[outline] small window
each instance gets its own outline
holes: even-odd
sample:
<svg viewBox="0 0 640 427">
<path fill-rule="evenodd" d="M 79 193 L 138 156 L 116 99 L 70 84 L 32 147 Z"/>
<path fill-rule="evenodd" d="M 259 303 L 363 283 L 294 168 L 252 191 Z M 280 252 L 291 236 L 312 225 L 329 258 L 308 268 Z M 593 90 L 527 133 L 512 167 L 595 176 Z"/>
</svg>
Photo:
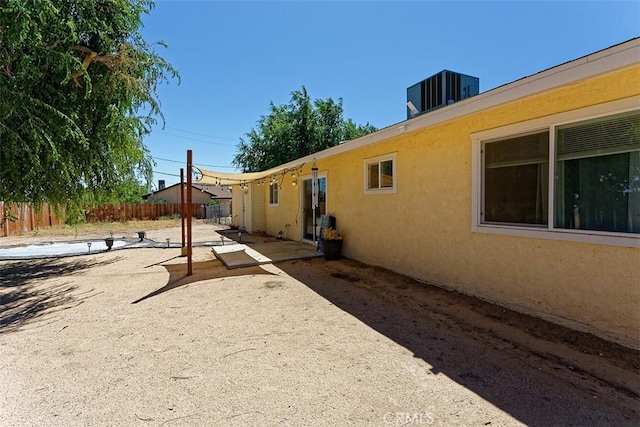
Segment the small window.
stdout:
<svg viewBox="0 0 640 427">
<path fill-rule="evenodd" d="M 279 202 L 279 187 L 277 182 L 273 182 L 269 187 L 269 204 L 272 205 L 277 205 Z"/>
<path fill-rule="evenodd" d="M 396 186 L 396 174 L 395 167 L 396 163 L 395 154 L 390 156 L 386 156 L 365 160 L 365 192 L 377 193 L 384 192 L 382 193 L 395 192 Z"/>
</svg>

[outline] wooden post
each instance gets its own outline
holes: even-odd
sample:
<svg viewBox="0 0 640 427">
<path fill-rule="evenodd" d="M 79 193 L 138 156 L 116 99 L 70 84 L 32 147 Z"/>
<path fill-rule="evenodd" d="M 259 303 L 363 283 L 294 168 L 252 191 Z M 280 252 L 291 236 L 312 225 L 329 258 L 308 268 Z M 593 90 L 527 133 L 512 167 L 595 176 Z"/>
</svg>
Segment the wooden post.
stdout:
<svg viewBox="0 0 640 427">
<path fill-rule="evenodd" d="M 35 214 L 34 209 L 33 207 L 29 205 L 28 208 L 30 216 L 31 226 L 31 231 L 35 231 L 37 228 L 35 220 Z"/>
<path fill-rule="evenodd" d="M 3 224 L 3 236 L 9 236 L 9 232 L 8 225 L 9 221 L 7 216 L 7 218 L 4 217 L 5 211 L 5 204 L 4 202 L 0 202 L 0 219 L 4 219 L 5 221 Z M 7 212 L 9 212 L 8 209 Z M 9 209 L 11 208 L 6 208 Z"/>
<path fill-rule="evenodd" d="M 184 256 L 186 255 L 185 240 L 185 211 L 184 188 L 184 169 L 180 168 L 180 204 L 181 226 L 181 255 Z"/>
<path fill-rule="evenodd" d="M 188 267 L 187 272 L 187 276 L 192 275 L 192 211 L 193 207 L 192 200 L 192 178 L 193 174 L 192 167 L 192 150 L 187 150 L 187 220 L 187 263 Z"/>
</svg>

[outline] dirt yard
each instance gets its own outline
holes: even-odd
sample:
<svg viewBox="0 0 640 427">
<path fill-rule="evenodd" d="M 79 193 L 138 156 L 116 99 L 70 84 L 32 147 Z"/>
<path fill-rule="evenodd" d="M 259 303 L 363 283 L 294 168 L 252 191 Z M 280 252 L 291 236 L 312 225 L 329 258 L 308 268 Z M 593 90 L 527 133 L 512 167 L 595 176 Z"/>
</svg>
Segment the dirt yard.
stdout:
<svg viewBox="0 0 640 427">
<path fill-rule="evenodd" d="M 205 246 L 194 248 L 194 275 L 186 277 L 186 263 L 178 248 L 130 249 L 67 258 L 0 262 L 0 426 L 46 425 L 65 426 L 245 426 L 290 425 L 363 426 L 450 425 L 491 426 L 534 425 L 616 426 L 640 424 L 640 358 L 638 352 L 583 334 L 348 259 L 327 262 L 319 258 L 228 271 Z M 0 238 L 2 246 L 106 236 L 104 227 Z M 151 240 L 180 242 L 180 228 L 169 222 L 159 229 L 138 222 L 113 229 L 115 236 L 133 237 L 138 229 L 146 229 Z M 217 226 L 198 223 L 194 230 L 194 241 L 215 239 Z"/>
</svg>

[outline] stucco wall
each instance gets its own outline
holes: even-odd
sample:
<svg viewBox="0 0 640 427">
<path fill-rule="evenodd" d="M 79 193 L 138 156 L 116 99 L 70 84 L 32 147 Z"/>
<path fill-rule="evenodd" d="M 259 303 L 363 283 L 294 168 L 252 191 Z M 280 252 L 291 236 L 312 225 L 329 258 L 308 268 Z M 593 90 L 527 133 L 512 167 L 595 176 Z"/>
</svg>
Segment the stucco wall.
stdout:
<svg viewBox="0 0 640 427">
<path fill-rule="evenodd" d="M 232 188 L 232 209 L 231 213 L 232 217 L 232 224 L 238 225 L 242 225 L 242 218 L 243 200 L 242 191 L 243 191 L 239 185 L 233 185 Z"/>
<path fill-rule="evenodd" d="M 381 142 L 318 161 L 319 170 L 328 174 L 328 213 L 337 216 L 338 228 L 347 232 L 343 250 L 346 256 L 466 293 L 634 347 L 640 347 L 640 319 L 637 308 L 640 304 L 640 250 L 636 248 L 512 236 L 476 233 L 471 232 L 472 165 L 471 134 L 536 118 L 640 94 L 640 67 L 636 66 L 476 113 L 422 130 L 403 133 Z M 282 185 L 279 207 L 267 207 L 266 231 L 274 235 L 286 224 L 291 224 L 286 235 L 293 239 L 300 239 L 300 185 L 292 186 L 288 175 Z M 364 160 L 368 158 L 397 152 L 397 192 L 393 194 L 364 194 Z M 311 165 L 303 166 L 303 174 L 309 174 Z"/>
<path fill-rule="evenodd" d="M 250 186 L 251 203 L 252 205 L 250 226 L 247 230 L 253 233 L 259 233 L 265 231 L 265 204 L 268 203 L 265 199 L 268 195 L 268 191 L 265 191 L 265 186 L 253 182 Z"/>
</svg>

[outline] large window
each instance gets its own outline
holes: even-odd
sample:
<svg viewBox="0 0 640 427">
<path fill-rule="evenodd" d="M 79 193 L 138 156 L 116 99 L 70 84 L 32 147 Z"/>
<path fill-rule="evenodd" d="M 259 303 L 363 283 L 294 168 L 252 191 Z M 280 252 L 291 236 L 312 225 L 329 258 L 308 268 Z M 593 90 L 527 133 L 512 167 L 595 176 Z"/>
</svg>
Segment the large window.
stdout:
<svg viewBox="0 0 640 427">
<path fill-rule="evenodd" d="M 497 232 L 513 229 L 539 229 L 557 233 L 567 230 L 606 235 L 612 233 L 619 236 L 640 234 L 640 110 L 590 119 L 560 124 L 549 123 L 539 127 L 537 131 L 530 131 L 503 138 L 479 138 L 480 196 L 476 204 L 478 214 L 474 228 Z M 495 135 L 499 129 L 486 134 Z"/>
<path fill-rule="evenodd" d="M 379 157 L 365 160 L 365 192 L 370 193 L 391 192 L 395 192 L 396 185 L 395 158 L 395 154 L 387 156 Z"/>
<path fill-rule="evenodd" d="M 635 112 L 563 126 L 556 127 L 556 158 L 555 226 L 559 228 L 604 231 L 628 233 L 640 233 L 640 112 Z"/>
</svg>

